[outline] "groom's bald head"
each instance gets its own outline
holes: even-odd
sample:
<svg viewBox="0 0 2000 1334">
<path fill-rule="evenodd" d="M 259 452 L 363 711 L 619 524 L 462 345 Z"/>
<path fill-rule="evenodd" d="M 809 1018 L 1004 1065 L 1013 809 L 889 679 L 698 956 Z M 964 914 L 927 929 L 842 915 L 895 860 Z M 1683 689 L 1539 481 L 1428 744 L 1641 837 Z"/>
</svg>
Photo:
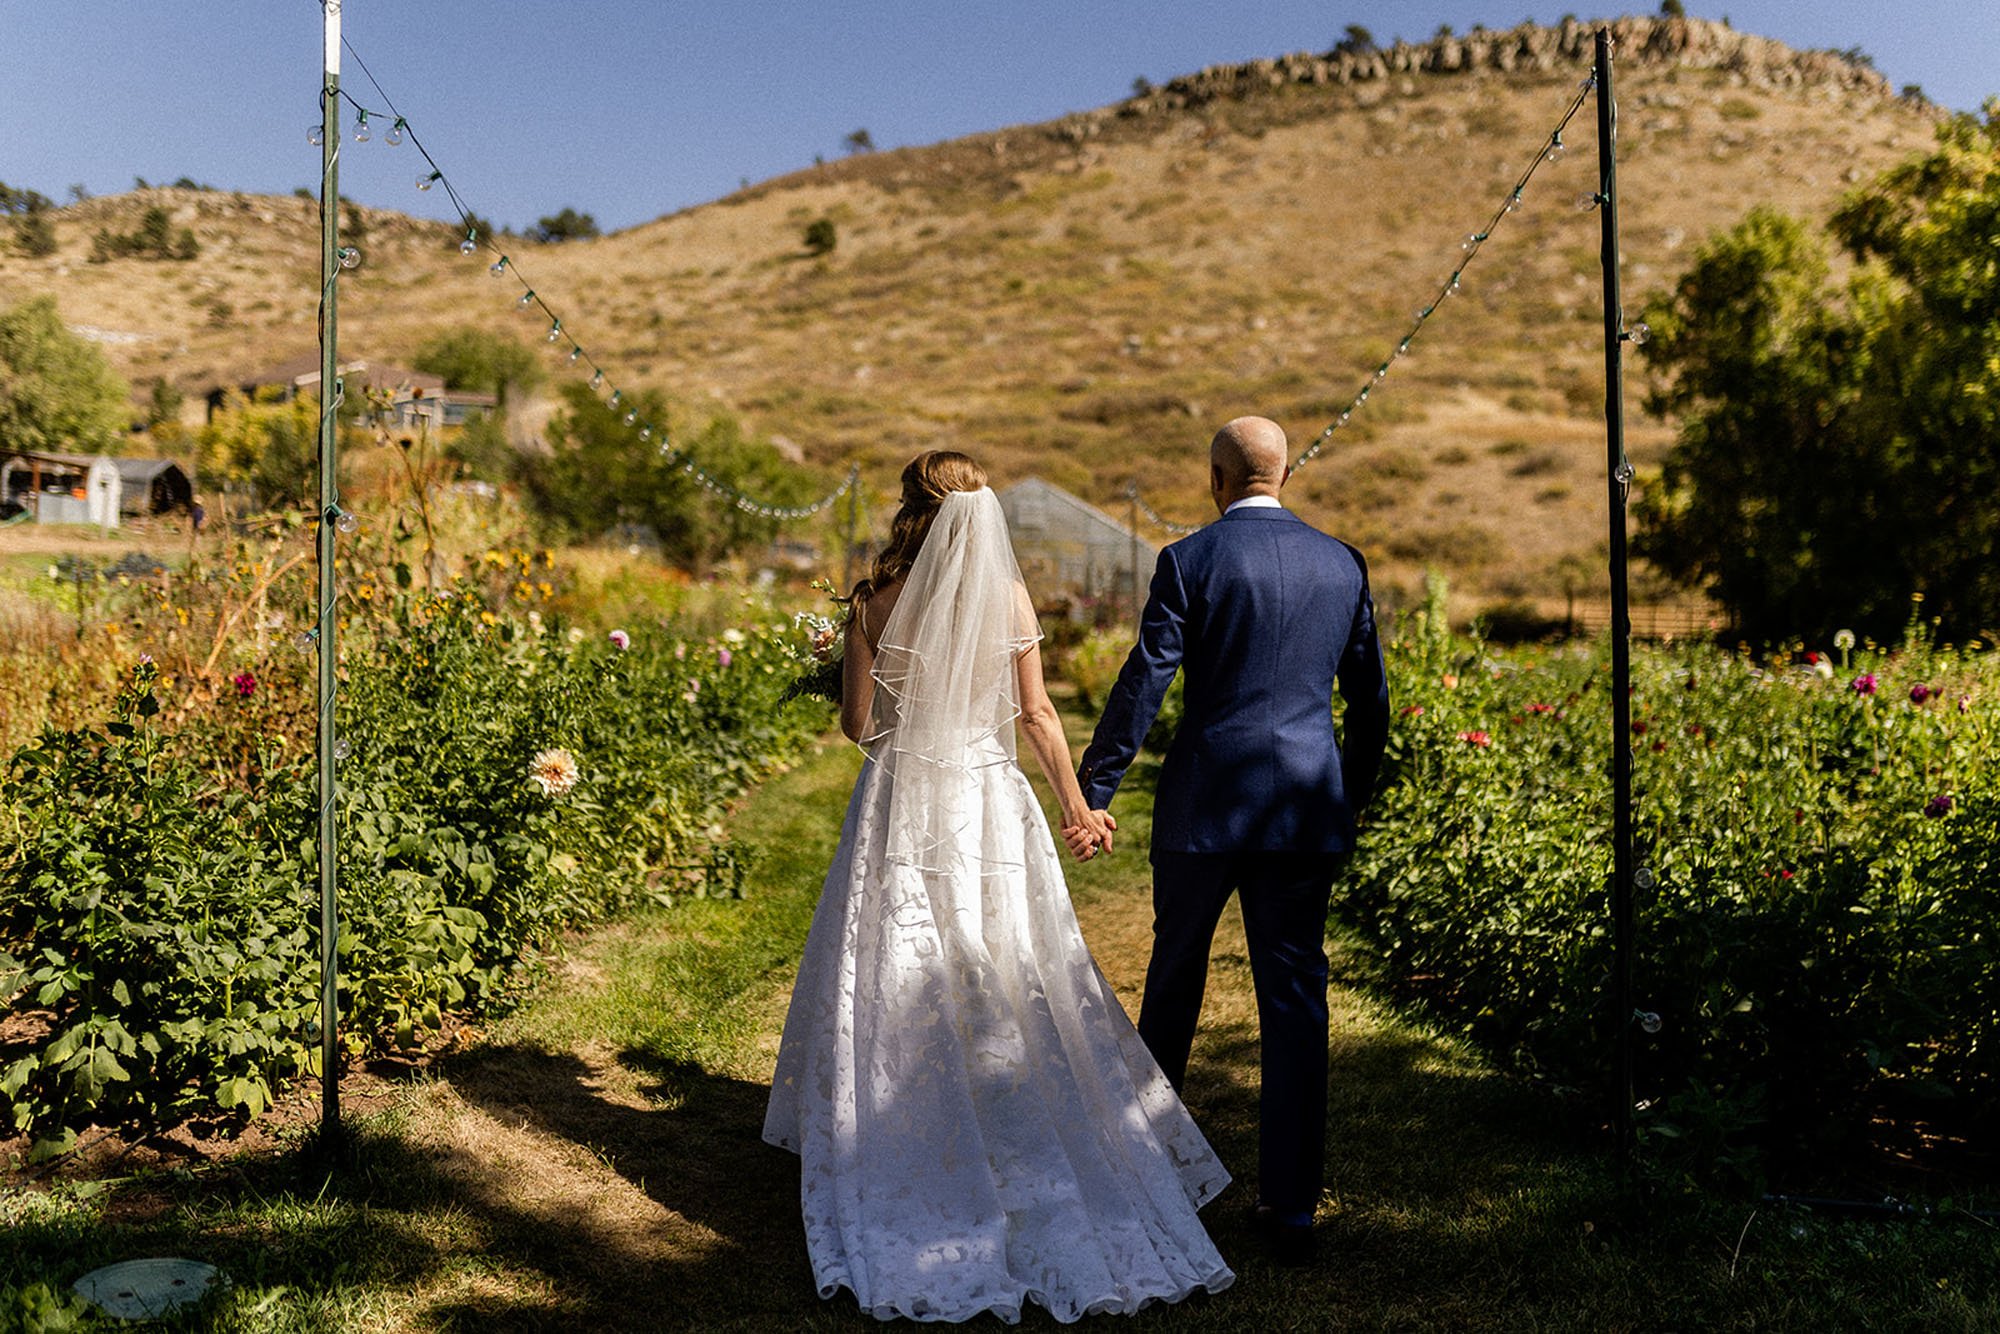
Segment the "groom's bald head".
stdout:
<svg viewBox="0 0 2000 1334">
<path fill-rule="evenodd" d="M 1289 452 L 1285 433 L 1275 422 L 1260 416 L 1242 416 L 1227 423 L 1216 433 L 1211 444 L 1211 486 L 1223 506 L 1250 495 L 1276 495 L 1287 477 Z"/>
</svg>

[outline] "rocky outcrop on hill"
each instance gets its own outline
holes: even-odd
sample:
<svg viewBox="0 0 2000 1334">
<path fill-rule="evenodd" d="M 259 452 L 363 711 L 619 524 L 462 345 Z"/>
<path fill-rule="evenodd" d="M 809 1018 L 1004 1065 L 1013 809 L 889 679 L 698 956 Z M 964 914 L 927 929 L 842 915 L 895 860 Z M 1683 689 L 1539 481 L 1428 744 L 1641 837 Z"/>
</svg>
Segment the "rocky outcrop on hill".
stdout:
<svg viewBox="0 0 2000 1334">
<path fill-rule="evenodd" d="M 1337 49 L 1321 54 L 1302 53 L 1206 68 L 1139 94 L 1113 107 L 1069 117 L 1052 126 L 1055 137 L 1073 140 L 1090 137 L 1108 118 L 1146 116 L 1255 94 L 1293 84 L 1320 85 L 1362 84 L 1399 75 L 1554 72 L 1590 66 L 1597 29 L 1608 26 L 1614 40 L 1614 59 L 1622 64 L 1723 70 L 1748 86 L 1767 88 L 1819 87 L 1888 96 L 1891 88 L 1878 71 L 1841 53 L 1799 50 L 1704 19 L 1627 17 L 1600 24 L 1569 20 L 1557 26 L 1526 24 L 1503 31 L 1480 31 L 1376 49 Z"/>
</svg>

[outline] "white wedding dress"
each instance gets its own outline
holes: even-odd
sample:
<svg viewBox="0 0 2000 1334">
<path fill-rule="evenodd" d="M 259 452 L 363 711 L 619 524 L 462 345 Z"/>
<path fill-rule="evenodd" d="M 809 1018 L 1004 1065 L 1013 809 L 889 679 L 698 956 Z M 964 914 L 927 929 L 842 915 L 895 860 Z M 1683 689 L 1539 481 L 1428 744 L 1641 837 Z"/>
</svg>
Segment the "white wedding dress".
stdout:
<svg viewBox="0 0 2000 1334">
<path fill-rule="evenodd" d="M 996 498 L 987 489 L 947 497 L 883 632 L 865 760 L 803 954 L 776 1067 L 763 1138 L 801 1155 L 803 1223 L 820 1296 L 846 1288 L 876 1317 L 958 1321 L 989 1311 L 1010 1322 L 1032 1301 L 1064 1321 L 1225 1288 L 1233 1279 L 1196 1213 L 1230 1179 L 1142 1043 L 1082 941 L 1048 824 L 1013 754 L 1014 658 L 1036 636 Z"/>
</svg>

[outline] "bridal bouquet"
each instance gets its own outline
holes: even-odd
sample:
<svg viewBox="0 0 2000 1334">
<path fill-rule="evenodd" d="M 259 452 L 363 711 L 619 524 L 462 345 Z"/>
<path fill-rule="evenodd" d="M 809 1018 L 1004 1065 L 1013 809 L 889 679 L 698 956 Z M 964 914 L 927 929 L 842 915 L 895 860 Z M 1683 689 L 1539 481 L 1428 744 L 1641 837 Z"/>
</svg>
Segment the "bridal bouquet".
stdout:
<svg viewBox="0 0 2000 1334">
<path fill-rule="evenodd" d="M 799 612 L 793 618 L 794 627 L 802 634 L 804 645 L 786 644 L 786 653 L 802 667 L 800 673 L 782 694 L 780 703 L 803 697 L 815 697 L 837 702 L 842 698 L 842 654 L 844 643 L 839 624 L 832 617 L 812 612 Z M 833 585 L 825 580 L 814 580 L 813 587 L 826 592 L 830 600 L 839 601 Z"/>
</svg>

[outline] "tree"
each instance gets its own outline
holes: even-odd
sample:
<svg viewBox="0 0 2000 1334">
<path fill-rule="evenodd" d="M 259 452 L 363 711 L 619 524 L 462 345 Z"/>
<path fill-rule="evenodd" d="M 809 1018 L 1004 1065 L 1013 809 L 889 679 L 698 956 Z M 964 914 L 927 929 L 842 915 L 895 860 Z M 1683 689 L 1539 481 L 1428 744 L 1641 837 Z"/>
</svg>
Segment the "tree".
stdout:
<svg viewBox="0 0 2000 1334">
<path fill-rule="evenodd" d="M 1687 17 L 1683 0 L 1662 0 L 1659 12 L 1662 17 L 1673 19 L 1683 19 Z"/>
<path fill-rule="evenodd" d="M 62 321 L 54 297 L 37 297 L 0 313 L 0 447 L 29 451 L 89 453 L 114 452 L 126 432 L 129 417 L 128 389 L 95 345 L 71 332 Z"/>
<path fill-rule="evenodd" d="M 669 560 L 699 567 L 772 534 L 774 521 L 753 516 L 711 494 L 681 468 L 682 457 L 692 457 L 710 475 L 781 505 L 801 503 L 810 485 L 801 474 L 791 471 L 768 443 L 748 439 L 734 417 L 718 416 L 697 427 L 677 428 L 672 437 L 678 456 L 670 458 L 623 419 L 628 410 L 655 426 L 656 436 L 666 428 L 671 413 L 663 395 L 649 389 L 625 396 L 615 410 L 586 386 L 572 383 L 560 390 L 565 409 L 548 422 L 549 455 L 521 459 L 525 493 L 543 517 L 562 533 L 595 538 L 617 523 L 650 526 Z"/>
<path fill-rule="evenodd" d="M 1342 40 L 1336 43 L 1333 49 L 1336 54 L 1349 54 L 1357 56 L 1364 56 L 1375 53 L 1378 49 L 1370 29 L 1358 24 L 1347 24 Z"/>
<path fill-rule="evenodd" d="M 1656 383 L 1647 407 L 1680 418 L 1679 435 L 1657 486 L 1641 499 L 1639 549 L 1671 576 L 1705 585 L 1732 613 L 1742 634 L 1760 641 L 1845 628 L 1887 639 L 1902 627 L 1915 594 L 1946 636 L 1963 637 L 2000 628 L 2000 275 L 1992 261 L 1992 237 L 2000 232 L 2000 102 L 1989 102 L 1984 122 L 1961 115 L 1940 129 L 1937 149 L 1892 169 L 1847 198 L 1831 220 L 1831 233 L 1859 263 L 1845 283 L 1833 282 L 1827 244 L 1801 222 L 1761 209 L 1703 248 L 1672 294 L 1648 302 Z"/>
<path fill-rule="evenodd" d="M 859 128 L 845 136 L 843 143 L 845 151 L 850 155 L 869 153 L 875 151 L 875 146 L 870 133 L 866 128 Z"/>
<path fill-rule="evenodd" d="M 41 211 L 33 211 L 17 217 L 14 223 L 14 237 L 16 246 L 25 257 L 36 258 L 45 257 L 54 253 L 58 247 L 53 227 L 46 213 Z"/>
<path fill-rule="evenodd" d="M 837 230 L 834 221 L 829 217 L 821 217 L 808 224 L 804 229 L 803 242 L 809 253 L 813 255 L 821 255 L 832 251 L 837 246 Z"/>
<path fill-rule="evenodd" d="M 529 233 L 530 238 L 540 242 L 550 243 L 599 237 L 602 233 L 591 214 L 579 212 L 572 207 L 566 206 L 557 214 L 541 218 Z"/>
<path fill-rule="evenodd" d="M 221 407 L 196 435 L 197 465 L 206 485 L 218 482 L 248 486 L 265 507 L 304 506 L 316 478 L 319 437 L 319 401 L 316 395 L 301 394 L 282 401 L 275 390 L 266 389 L 251 399 L 232 389 Z"/>
<path fill-rule="evenodd" d="M 444 378 L 447 389 L 493 393 L 501 410 L 505 409 L 512 390 L 530 390 L 541 381 L 542 369 L 532 349 L 508 337 L 469 326 L 437 334 L 423 344 L 414 358 L 415 369 Z"/>
</svg>

